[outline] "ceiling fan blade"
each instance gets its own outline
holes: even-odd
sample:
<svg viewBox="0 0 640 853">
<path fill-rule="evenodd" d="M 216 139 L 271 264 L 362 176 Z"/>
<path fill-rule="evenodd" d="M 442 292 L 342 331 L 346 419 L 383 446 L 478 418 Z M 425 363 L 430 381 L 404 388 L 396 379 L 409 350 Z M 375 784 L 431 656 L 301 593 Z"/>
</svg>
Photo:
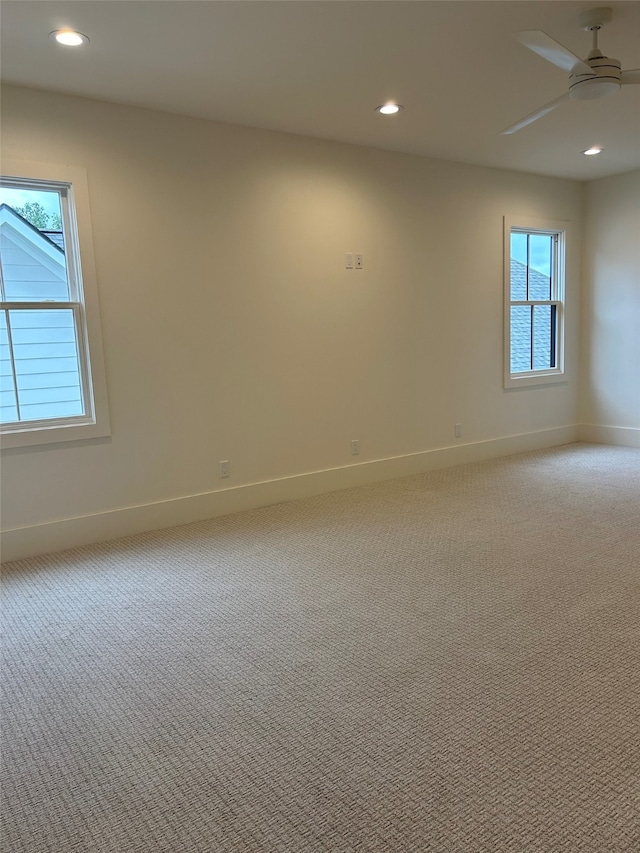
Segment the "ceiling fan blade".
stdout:
<svg viewBox="0 0 640 853">
<path fill-rule="evenodd" d="M 622 72 L 621 77 L 621 84 L 640 84 L 640 69 L 633 69 L 631 70 L 627 70 Z"/>
<path fill-rule="evenodd" d="M 542 31 L 524 31 L 516 34 L 519 41 L 531 50 L 555 65 L 569 72 L 575 69 L 583 73 L 593 74 L 592 69 L 576 55 Z"/>
<path fill-rule="evenodd" d="M 557 107 L 560 103 L 569 98 L 569 94 L 567 92 L 528 115 L 506 129 L 502 131 L 500 135 L 506 135 L 514 133 L 545 115 Z"/>
</svg>

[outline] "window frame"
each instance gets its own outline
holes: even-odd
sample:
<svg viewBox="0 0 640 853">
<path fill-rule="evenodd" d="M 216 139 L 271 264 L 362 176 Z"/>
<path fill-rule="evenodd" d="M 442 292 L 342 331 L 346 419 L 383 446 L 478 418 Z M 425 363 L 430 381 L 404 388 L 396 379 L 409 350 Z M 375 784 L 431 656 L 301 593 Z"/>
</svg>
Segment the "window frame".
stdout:
<svg viewBox="0 0 640 853">
<path fill-rule="evenodd" d="M 525 216 L 504 216 L 503 244 L 504 250 L 503 282 L 504 286 L 504 381 L 504 389 L 541 386 L 566 382 L 564 358 L 564 336 L 566 305 L 565 291 L 566 269 L 566 249 L 569 231 L 569 223 L 562 221 L 537 219 Z M 511 368 L 511 305 L 556 305 L 555 327 L 556 367 L 512 373 Z M 551 300 L 511 300 L 511 236 L 513 232 L 555 236 L 551 282 Z"/>
<path fill-rule="evenodd" d="M 89 201 L 87 174 L 84 168 L 77 166 L 9 160 L 2 160 L 1 183 L 9 185 L 13 182 L 37 189 L 66 187 L 66 198 L 62 205 L 63 231 L 65 235 L 65 253 L 69 278 L 69 300 L 54 303 L 24 302 L 8 300 L 2 303 L 2 308 L 10 310 L 73 310 L 77 337 L 78 360 L 85 415 L 0 424 L 1 445 L 3 449 L 106 437 L 110 435 L 110 422 L 108 408 L 107 391 Z"/>
</svg>

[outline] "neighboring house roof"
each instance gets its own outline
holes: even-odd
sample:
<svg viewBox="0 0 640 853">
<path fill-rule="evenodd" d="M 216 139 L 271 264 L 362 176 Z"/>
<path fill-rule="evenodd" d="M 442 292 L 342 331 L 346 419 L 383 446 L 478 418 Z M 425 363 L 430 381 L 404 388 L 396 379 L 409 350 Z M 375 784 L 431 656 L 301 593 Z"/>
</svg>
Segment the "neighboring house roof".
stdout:
<svg viewBox="0 0 640 853">
<path fill-rule="evenodd" d="M 62 230 L 52 230 L 46 229 L 40 232 L 47 237 L 53 242 L 64 252 L 64 236 Z"/>
<path fill-rule="evenodd" d="M 42 231 L 33 225 L 13 208 L 5 202 L 0 205 L 0 222 L 3 224 L 12 224 L 14 228 L 22 233 L 26 238 L 32 232 L 32 242 L 39 243 L 38 237 L 62 254 L 64 253 L 62 232 L 50 231 Z M 60 234 L 60 240 L 52 239 L 52 235 Z"/>
<path fill-rule="evenodd" d="M 0 208 L 0 249 L 2 253 L 3 275 L 6 294 L 25 295 L 29 285 L 35 286 L 44 298 L 57 298 L 62 289 L 67 291 L 66 257 L 63 249 L 25 219 L 6 203 L 1 203 Z M 37 268 L 48 270 L 48 275 L 39 274 L 34 280 L 32 275 Z"/>
<path fill-rule="evenodd" d="M 522 292 L 526 295 L 527 279 L 527 266 L 511 257 L 511 279 L 512 293 Z M 549 285 L 549 277 L 529 266 L 529 278 L 530 290 L 534 290 L 539 289 L 548 293 Z"/>
</svg>

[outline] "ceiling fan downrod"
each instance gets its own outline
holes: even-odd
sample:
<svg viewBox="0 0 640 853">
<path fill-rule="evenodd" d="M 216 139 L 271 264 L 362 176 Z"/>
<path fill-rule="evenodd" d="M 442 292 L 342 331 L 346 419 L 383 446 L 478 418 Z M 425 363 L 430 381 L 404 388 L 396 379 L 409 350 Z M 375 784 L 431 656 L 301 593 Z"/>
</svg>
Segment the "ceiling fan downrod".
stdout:
<svg viewBox="0 0 640 853">
<path fill-rule="evenodd" d="M 621 83 L 621 65 L 619 61 L 604 56 L 598 46 L 598 33 L 604 24 L 612 21 L 612 9 L 607 7 L 587 10 L 580 15 L 580 24 L 582 29 L 592 33 L 592 48 L 585 62 L 591 68 L 591 74 L 586 74 L 579 69 L 573 69 L 570 75 L 569 84 L 569 94 L 572 99 L 589 100 L 602 97 L 620 89 Z"/>
</svg>

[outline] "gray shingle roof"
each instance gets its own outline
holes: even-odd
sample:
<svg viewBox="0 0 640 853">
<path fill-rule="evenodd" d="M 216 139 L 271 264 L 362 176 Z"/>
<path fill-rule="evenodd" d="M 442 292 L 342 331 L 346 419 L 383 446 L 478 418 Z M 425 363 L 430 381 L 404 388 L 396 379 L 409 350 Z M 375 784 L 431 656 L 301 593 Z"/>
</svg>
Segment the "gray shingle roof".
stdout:
<svg viewBox="0 0 640 853">
<path fill-rule="evenodd" d="M 521 300 L 527 300 L 527 266 L 513 258 L 511 260 L 511 291 L 512 299 Z M 529 298 L 534 299 L 550 299 L 550 282 L 549 277 L 529 266 Z"/>
</svg>

